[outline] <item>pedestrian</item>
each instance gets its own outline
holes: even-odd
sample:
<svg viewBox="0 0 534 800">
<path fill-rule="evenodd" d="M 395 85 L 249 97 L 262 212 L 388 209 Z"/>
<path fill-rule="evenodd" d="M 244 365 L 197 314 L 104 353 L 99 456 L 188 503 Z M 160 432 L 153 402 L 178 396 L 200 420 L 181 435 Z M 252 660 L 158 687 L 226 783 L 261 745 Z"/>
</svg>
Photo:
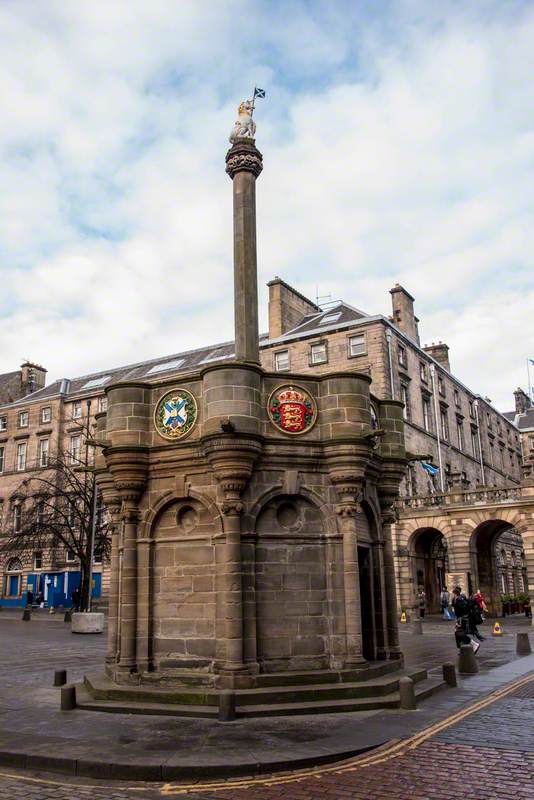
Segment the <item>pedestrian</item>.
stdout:
<svg viewBox="0 0 534 800">
<path fill-rule="evenodd" d="M 482 594 L 480 590 L 481 589 L 478 589 L 474 596 L 474 599 L 479 607 L 481 613 L 487 612 L 487 608 Z"/>
<path fill-rule="evenodd" d="M 453 591 L 453 597 L 452 604 L 457 619 L 455 627 L 455 639 L 458 649 L 463 644 L 470 644 L 476 654 L 483 639 L 478 632 L 477 626 L 483 619 L 477 604 L 473 597 L 468 599 L 462 591 L 460 586 L 456 586 Z"/>
<path fill-rule="evenodd" d="M 421 587 L 419 591 L 418 597 L 419 609 L 419 614 L 421 620 L 425 617 L 426 605 L 426 595 L 422 587 Z"/>
<path fill-rule="evenodd" d="M 80 601 L 80 592 L 79 587 L 77 587 L 73 590 L 72 595 L 72 601 L 74 610 L 77 612 L 79 611 Z"/>
<path fill-rule="evenodd" d="M 34 596 L 33 590 L 31 586 L 28 586 L 26 594 L 26 607 L 31 608 L 33 604 Z"/>
<path fill-rule="evenodd" d="M 451 620 L 452 618 L 449 611 L 450 599 L 450 594 L 446 586 L 444 586 L 440 595 L 440 602 L 442 614 L 444 620 Z"/>
<path fill-rule="evenodd" d="M 44 595 L 42 591 L 39 591 L 37 595 L 36 601 L 40 608 L 44 608 Z"/>
<path fill-rule="evenodd" d="M 528 618 L 532 619 L 532 611 L 530 598 L 531 597 L 527 596 L 526 597 L 523 604 L 523 608 L 525 613 L 525 617 Z"/>
</svg>

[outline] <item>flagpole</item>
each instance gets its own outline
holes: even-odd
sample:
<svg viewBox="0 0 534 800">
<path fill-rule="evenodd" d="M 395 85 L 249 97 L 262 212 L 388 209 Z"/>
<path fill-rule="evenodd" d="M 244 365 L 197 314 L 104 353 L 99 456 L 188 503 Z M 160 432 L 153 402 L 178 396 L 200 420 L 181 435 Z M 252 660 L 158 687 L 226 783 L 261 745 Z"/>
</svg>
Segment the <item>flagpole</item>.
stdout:
<svg viewBox="0 0 534 800">
<path fill-rule="evenodd" d="M 531 385 L 530 368 L 530 358 L 529 360 L 528 356 L 526 360 L 527 364 L 528 387 L 529 400 L 529 403 L 532 404 L 532 389 Z"/>
</svg>

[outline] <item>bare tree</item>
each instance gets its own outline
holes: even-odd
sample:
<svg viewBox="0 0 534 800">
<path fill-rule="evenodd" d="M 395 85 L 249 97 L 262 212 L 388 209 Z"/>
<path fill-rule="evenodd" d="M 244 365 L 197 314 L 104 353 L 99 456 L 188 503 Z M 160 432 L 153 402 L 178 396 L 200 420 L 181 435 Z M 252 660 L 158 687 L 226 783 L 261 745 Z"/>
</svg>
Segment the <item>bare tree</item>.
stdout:
<svg viewBox="0 0 534 800">
<path fill-rule="evenodd" d="M 38 551 L 44 552 L 61 548 L 74 554 L 80 565 L 80 607 L 82 611 L 90 610 L 93 553 L 100 554 L 103 559 L 109 556 L 110 542 L 107 514 L 100 502 L 93 466 L 90 462 L 90 450 L 86 443 L 84 458 L 81 453 L 65 453 L 54 461 L 49 461 L 45 469 L 23 480 L 12 497 L 13 511 L 7 529 L 2 532 L 1 551 L 6 554 L 23 556 Z"/>
</svg>

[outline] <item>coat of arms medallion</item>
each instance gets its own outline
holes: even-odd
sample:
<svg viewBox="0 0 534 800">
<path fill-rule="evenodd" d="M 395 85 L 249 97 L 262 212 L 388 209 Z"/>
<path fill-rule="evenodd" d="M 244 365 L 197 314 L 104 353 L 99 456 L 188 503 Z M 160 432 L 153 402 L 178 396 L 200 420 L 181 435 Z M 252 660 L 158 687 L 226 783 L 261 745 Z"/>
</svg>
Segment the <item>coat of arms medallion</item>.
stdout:
<svg viewBox="0 0 534 800">
<path fill-rule="evenodd" d="M 166 439 L 175 441 L 183 438 L 189 434 L 195 425 L 198 413 L 196 400 L 190 392 L 184 389 L 173 389 L 160 399 L 156 407 L 154 417 L 155 426 L 159 435 Z"/>
<path fill-rule="evenodd" d="M 277 429 L 287 434 L 296 435 L 308 432 L 314 425 L 317 419 L 317 407 L 315 401 L 306 390 L 297 386 L 287 385 L 276 388 L 270 395 L 268 403 L 268 414 L 271 421 Z"/>
</svg>

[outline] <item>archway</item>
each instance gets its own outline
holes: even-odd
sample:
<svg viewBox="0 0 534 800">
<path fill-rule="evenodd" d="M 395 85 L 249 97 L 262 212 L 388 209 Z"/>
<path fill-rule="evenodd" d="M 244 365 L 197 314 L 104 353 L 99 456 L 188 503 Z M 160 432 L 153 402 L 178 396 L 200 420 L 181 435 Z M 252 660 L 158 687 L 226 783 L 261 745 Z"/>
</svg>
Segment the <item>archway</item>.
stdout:
<svg viewBox="0 0 534 800">
<path fill-rule="evenodd" d="M 511 523 L 497 519 L 482 522 L 475 530 L 472 539 L 472 548 L 475 552 L 476 564 L 476 581 L 475 592 L 478 588 L 483 595 L 490 615 L 499 615 L 503 612 L 502 597 L 510 596 L 514 597 L 527 592 L 527 586 L 523 542 L 520 534 Z"/>
<path fill-rule="evenodd" d="M 6 572 L 4 590 L 4 594 L 6 598 L 15 598 L 21 595 L 22 591 L 22 577 L 23 565 L 19 558 L 15 557 L 9 560 L 6 566 Z"/>
<path fill-rule="evenodd" d="M 438 613 L 440 609 L 440 594 L 446 583 L 446 575 L 449 571 L 447 542 L 443 534 L 437 529 L 428 527 L 421 529 L 414 534 L 411 551 L 413 566 L 414 585 L 416 593 L 423 589 L 426 596 L 426 609 L 428 613 Z"/>
</svg>

